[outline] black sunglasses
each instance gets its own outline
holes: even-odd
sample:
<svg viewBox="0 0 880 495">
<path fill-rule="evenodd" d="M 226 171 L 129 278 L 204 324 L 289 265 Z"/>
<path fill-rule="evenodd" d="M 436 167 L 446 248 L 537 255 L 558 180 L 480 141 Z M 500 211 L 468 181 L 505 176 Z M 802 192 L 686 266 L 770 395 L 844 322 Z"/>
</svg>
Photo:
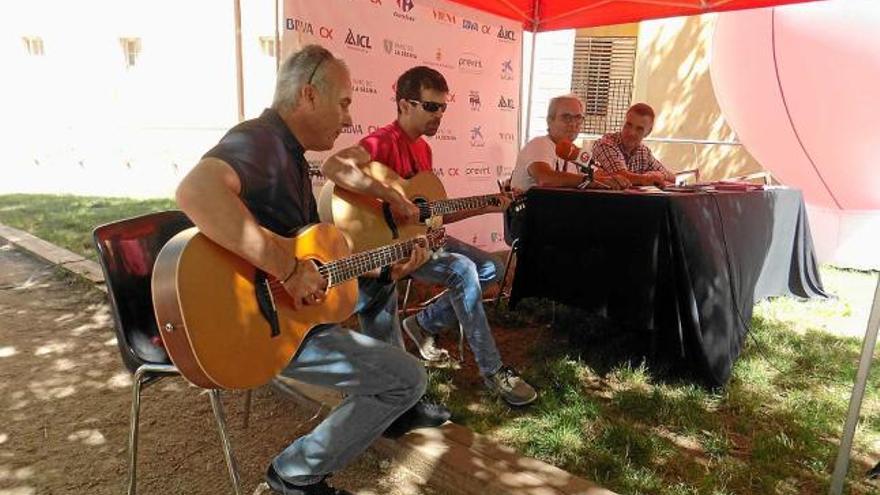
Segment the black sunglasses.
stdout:
<svg viewBox="0 0 880 495">
<path fill-rule="evenodd" d="M 447 108 L 447 103 L 440 103 L 429 101 L 425 101 L 410 99 L 406 100 L 411 104 L 415 106 L 420 104 L 423 110 L 430 113 L 434 113 L 440 110 L 445 112 Z"/>
</svg>

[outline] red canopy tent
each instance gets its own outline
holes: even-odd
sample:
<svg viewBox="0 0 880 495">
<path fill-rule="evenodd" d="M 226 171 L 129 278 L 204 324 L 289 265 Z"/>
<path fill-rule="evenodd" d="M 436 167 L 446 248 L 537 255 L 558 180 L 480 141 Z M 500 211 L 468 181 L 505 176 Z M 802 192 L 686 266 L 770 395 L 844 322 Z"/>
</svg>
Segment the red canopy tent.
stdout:
<svg viewBox="0 0 880 495">
<path fill-rule="evenodd" d="M 524 29 L 536 33 L 564 29 L 582 28 L 636 22 L 645 20 L 765 7 L 808 2 L 817 0 L 450 0 L 453 2 L 507 18 L 521 21 Z M 535 35 L 531 42 L 531 62 L 529 66 L 529 98 L 525 105 L 527 124 L 526 133 L 528 136 L 531 120 L 531 103 L 532 81 L 534 73 Z"/>
<path fill-rule="evenodd" d="M 766 7 L 805 2 L 814 0 L 450 0 L 454 2 L 511 19 L 521 21 L 525 30 L 536 32 L 609 25 L 642 21 L 652 19 L 703 14 L 707 13 Z"/>
</svg>

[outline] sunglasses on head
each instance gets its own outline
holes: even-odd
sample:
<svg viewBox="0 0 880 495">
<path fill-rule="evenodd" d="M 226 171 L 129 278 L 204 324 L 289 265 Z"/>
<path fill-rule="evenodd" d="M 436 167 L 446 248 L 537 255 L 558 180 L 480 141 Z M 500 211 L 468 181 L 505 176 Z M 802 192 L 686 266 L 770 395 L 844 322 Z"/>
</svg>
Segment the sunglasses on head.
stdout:
<svg viewBox="0 0 880 495">
<path fill-rule="evenodd" d="M 411 104 L 415 106 L 420 104 L 423 110 L 430 113 L 434 113 L 441 110 L 445 112 L 447 108 L 447 104 L 429 101 L 425 101 L 410 99 L 406 100 Z"/>
</svg>

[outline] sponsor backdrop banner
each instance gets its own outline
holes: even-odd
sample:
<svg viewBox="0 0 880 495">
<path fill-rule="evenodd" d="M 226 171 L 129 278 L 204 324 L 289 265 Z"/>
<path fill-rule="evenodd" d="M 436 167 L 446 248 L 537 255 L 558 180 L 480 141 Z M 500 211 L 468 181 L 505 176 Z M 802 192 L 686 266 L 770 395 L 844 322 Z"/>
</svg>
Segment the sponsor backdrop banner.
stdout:
<svg viewBox="0 0 880 495">
<path fill-rule="evenodd" d="M 399 75 L 413 66 L 427 65 L 440 71 L 449 83 L 448 107 L 438 133 L 428 141 L 433 151 L 435 172 L 443 182 L 449 198 L 498 192 L 497 178 L 510 176 L 517 154 L 517 127 L 520 102 L 519 89 L 522 29 L 517 23 L 442 0 L 284 0 L 282 55 L 286 56 L 307 44 L 321 44 L 347 62 L 352 74 L 354 97 L 352 108 L 353 125 L 336 142 L 336 150 L 352 145 L 377 128 L 391 123 L 396 117 L 394 84 Z M 452 235 L 489 251 L 505 249 L 501 214 L 479 216 L 451 225 L 448 230 Z M 311 153 L 307 155 L 314 170 L 330 153 Z M 324 179 L 316 176 L 314 183 L 317 193 Z"/>
</svg>

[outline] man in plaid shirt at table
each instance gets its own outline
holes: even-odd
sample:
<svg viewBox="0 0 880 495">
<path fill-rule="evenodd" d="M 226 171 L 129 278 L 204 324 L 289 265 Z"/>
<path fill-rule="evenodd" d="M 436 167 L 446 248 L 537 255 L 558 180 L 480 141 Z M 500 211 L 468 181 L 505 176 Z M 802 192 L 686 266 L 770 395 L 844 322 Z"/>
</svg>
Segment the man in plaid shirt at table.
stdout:
<svg viewBox="0 0 880 495">
<path fill-rule="evenodd" d="M 651 185 L 662 186 L 675 180 L 675 175 L 665 168 L 661 162 L 654 157 L 648 147 L 642 144 L 642 140 L 651 132 L 655 117 L 654 110 L 648 105 L 644 103 L 636 103 L 628 109 L 625 122 L 620 132 L 606 134 L 594 143 L 592 149 L 594 163 L 605 172 L 613 174 L 622 174 L 634 185 Z"/>
</svg>

